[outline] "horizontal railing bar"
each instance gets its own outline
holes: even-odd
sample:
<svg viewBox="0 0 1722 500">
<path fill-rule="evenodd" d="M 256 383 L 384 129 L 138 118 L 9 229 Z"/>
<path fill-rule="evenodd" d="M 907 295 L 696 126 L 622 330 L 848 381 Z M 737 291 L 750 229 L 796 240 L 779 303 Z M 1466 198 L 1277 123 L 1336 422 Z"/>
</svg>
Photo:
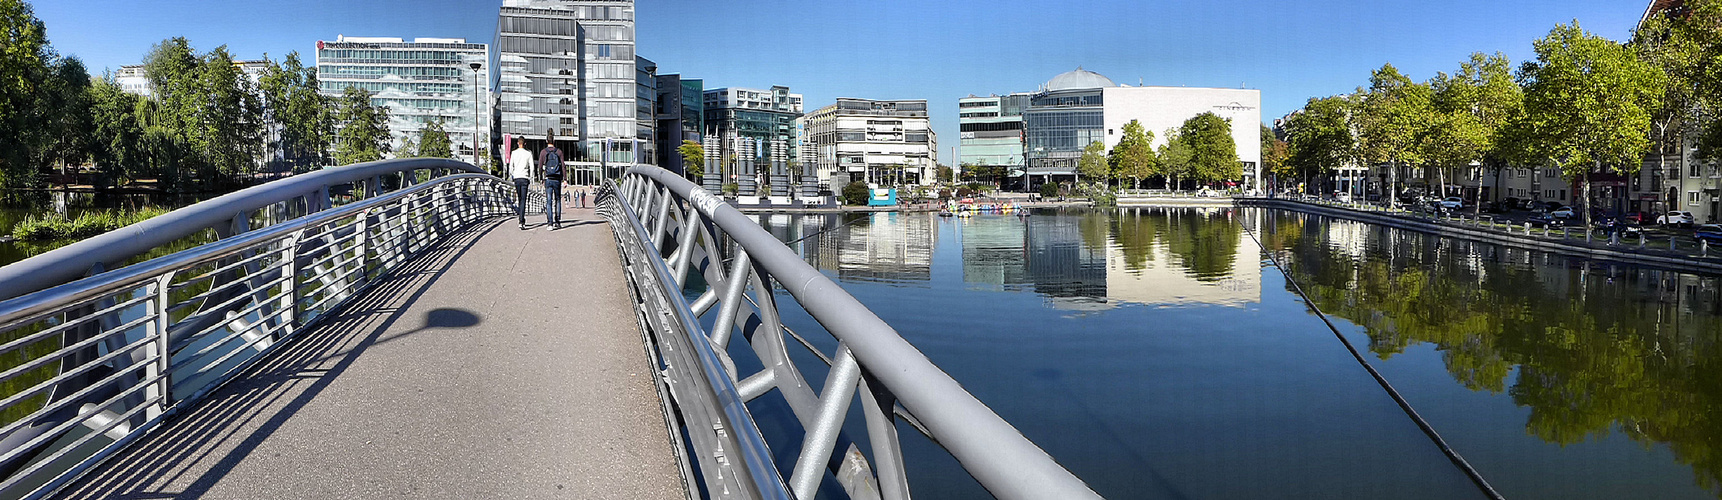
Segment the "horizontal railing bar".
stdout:
<svg viewBox="0 0 1722 500">
<path fill-rule="evenodd" d="M 50 413 L 77 401 L 69 398 L 65 398 L 54 404 L 32 413 L 29 417 L 15 421 L 0 429 L 0 435 L 9 435 L 46 413 Z M 127 345 L 93 361 L 89 364 L 102 364 L 148 345 L 156 339 L 156 335 L 151 335 Z M 60 376 L 37 385 L 62 382 L 72 376 Z M 0 464 L 11 459 L 9 454 L 0 456 Z"/>
<path fill-rule="evenodd" d="M 106 340 L 115 335 L 123 335 L 125 331 L 129 330 L 154 319 L 152 316 L 145 316 L 120 326 L 84 340 L 29 361 L 17 365 L 12 368 L 0 373 L 0 380 L 10 380 L 20 375 L 61 359 L 72 354 L 76 351 Z"/>
<path fill-rule="evenodd" d="M 129 376 L 135 376 L 134 372 L 143 370 L 145 366 L 141 365 L 131 369 L 118 371 L 88 386 L 36 411 L 23 420 L 34 420 L 42 415 L 52 413 L 68 404 L 81 400 L 90 394 L 102 389 L 120 379 Z M 36 385 L 24 392 L 19 393 L 0 402 L 0 409 L 9 408 L 21 401 L 47 391 L 57 386 L 57 382 L 51 381 Z M 81 375 L 104 365 L 97 363 L 87 363 L 70 372 L 61 374 L 66 378 Z M 151 336 L 149 340 L 153 340 L 155 336 Z"/>
<path fill-rule="evenodd" d="M 164 401 L 164 396 L 147 397 L 142 403 L 119 415 L 106 425 L 71 443 L 26 469 L 15 473 L 12 477 L 0 486 L 0 492 L 17 485 L 15 483 L 33 475 L 68 453 L 76 450 L 89 441 L 99 436 L 104 436 L 108 430 L 128 421 L 138 413 L 159 402 Z M 33 440 L 25 446 L 20 446 L 4 456 L 0 456 L 0 462 L 10 461 L 17 452 L 32 448 L 48 437 L 58 437 L 72 426 L 81 425 L 88 418 L 70 420 Z M 148 384 L 135 387 L 132 391 L 118 395 L 98 407 L 97 411 L 104 410 L 125 398 L 130 398 L 136 390 L 146 388 Z"/>
<path fill-rule="evenodd" d="M 155 298 L 147 294 L 142 297 L 133 298 L 121 303 L 58 324 L 39 332 L 15 339 L 0 347 L 0 355 L 8 353 L 69 329 L 94 321 L 98 320 L 102 317 L 136 305 Z M 45 320 L 57 315 L 67 313 L 71 309 L 88 306 L 87 302 L 68 306 L 68 311 L 62 311 L 38 317 L 26 324 L 31 324 Z M 112 297 L 98 299 L 93 302 L 108 300 Z"/>
</svg>

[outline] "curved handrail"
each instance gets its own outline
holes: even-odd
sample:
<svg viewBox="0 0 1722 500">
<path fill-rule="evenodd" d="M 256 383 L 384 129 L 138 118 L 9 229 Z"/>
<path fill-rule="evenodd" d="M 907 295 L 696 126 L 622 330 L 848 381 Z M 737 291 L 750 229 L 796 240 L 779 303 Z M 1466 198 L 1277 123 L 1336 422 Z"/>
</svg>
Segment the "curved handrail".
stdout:
<svg viewBox="0 0 1722 500">
<path fill-rule="evenodd" d="M 384 160 L 325 169 L 251 187 L 186 207 L 113 231 L 74 243 L 0 268 L 0 301 L 81 278 L 94 269 L 108 269 L 135 256 L 210 228 L 229 232 L 232 223 L 259 209 L 302 198 L 306 200 L 306 213 L 329 209 L 328 187 L 377 179 L 383 176 L 421 170 L 484 173 L 484 169 L 456 160 L 428 158 Z"/>
<path fill-rule="evenodd" d="M 683 199 L 700 218 L 684 229 L 679 258 L 685 263 L 693 236 L 688 231 L 705 224 L 715 225 L 741 250 L 737 268 L 744 268 L 749 260 L 792 297 L 840 342 L 838 365 L 834 365 L 831 377 L 837 377 L 846 356 L 852 356 L 851 369 L 856 364 L 925 425 L 934 440 L 946 448 L 973 477 L 997 497 L 1009 499 L 1070 498 L 1100 498 L 1090 488 L 964 388 L 859 301 L 738 210 L 676 174 L 660 168 L 639 166 L 626 171 L 631 181 L 621 194 L 633 205 L 629 208 L 656 215 L 652 221 L 658 238 L 664 238 L 671 204 L 679 208 Z M 798 464 L 794 484 L 798 494 L 809 494 L 807 480 L 817 483 L 816 474 Z M 847 404 L 848 399 L 840 394 L 819 394 L 820 411 L 828 404 Z M 713 341 L 721 346 L 729 332 L 713 330 Z M 828 377 L 826 393 L 851 381 L 834 383 Z M 742 287 L 730 287 L 726 295 L 737 296 Z M 728 328 L 720 312 L 718 330 Z M 803 456 L 804 463 L 811 459 L 822 465 L 820 458 Z M 738 385 L 751 387 L 749 378 Z M 678 264 L 675 269 L 686 270 L 685 264 Z"/>
<path fill-rule="evenodd" d="M 48 341 L 55 350 L 37 353 L 5 371 L 5 382 L 24 381 L 0 405 L 19 409 L 31 397 L 29 414 L 0 424 L 0 496 L 34 498 L 47 495 L 169 417 L 240 374 L 286 340 L 306 330 L 438 241 L 473 223 L 515 213 L 514 186 L 488 174 L 463 173 L 439 177 L 336 207 L 317 211 L 186 250 L 0 301 L 0 352 L 16 352 Z M 357 173 L 400 172 L 447 166 L 435 160 L 394 162 L 390 167 L 321 178 L 329 184 Z M 260 208 L 299 196 L 290 191 L 250 199 Z M 50 371 L 44 379 L 26 378 L 42 370 Z M 309 183 L 289 183 L 294 192 Z M 529 208 L 542 199 L 529 197 Z M 90 441 L 104 436 L 112 442 Z"/>
</svg>

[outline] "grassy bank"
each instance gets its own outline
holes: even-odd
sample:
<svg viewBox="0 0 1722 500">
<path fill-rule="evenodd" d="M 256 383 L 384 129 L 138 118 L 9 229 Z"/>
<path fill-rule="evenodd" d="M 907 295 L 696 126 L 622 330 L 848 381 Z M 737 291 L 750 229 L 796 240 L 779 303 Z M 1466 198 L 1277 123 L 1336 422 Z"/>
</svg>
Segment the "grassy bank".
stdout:
<svg viewBox="0 0 1722 500">
<path fill-rule="evenodd" d="M 121 228 L 169 212 L 168 208 L 152 207 L 145 207 L 140 209 L 130 210 L 95 210 L 83 212 L 75 218 L 70 218 L 57 214 L 33 215 L 26 218 L 13 227 L 12 236 L 21 241 L 43 241 L 63 239 L 83 239 Z"/>
</svg>

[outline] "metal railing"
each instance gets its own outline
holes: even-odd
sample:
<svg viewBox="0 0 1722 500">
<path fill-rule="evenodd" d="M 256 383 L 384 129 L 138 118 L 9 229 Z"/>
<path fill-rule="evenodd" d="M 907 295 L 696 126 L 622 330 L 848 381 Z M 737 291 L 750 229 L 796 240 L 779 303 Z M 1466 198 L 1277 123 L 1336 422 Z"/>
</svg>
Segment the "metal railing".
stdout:
<svg viewBox="0 0 1722 500">
<path fill-rule="evenodd" d="M 77 265 L 80 257 L 96 267 L 202 231 L 214 223 L 224 239 L 0 301 L 0 497 L 37 498 L 48 496 L 170 416 L 190 406 L 289 339 L 306 330 L 421 251 L 472 222 L 514 213 L 513 186 L 489 175 L 472 173 L 477 168 L 444 160 L 398 160 L 355 165 L 287 179 L 181 209 L 121 231 L 130 242 L 108 239 L 113 247 L 83 253 L 50 253 L 0 269 L 0 275 L 43 265 Z M 9 294 L 20 288 L 9 280 L 4 287 Z M 242 230 L 253 222 L 268 224 L 258 229 Z"/>
<path fill-rule="evenodd" d="M 613 223 L 627 274 L 640 300 L 642 325 L 654 341 L 654 356 L 699 466 L 706 492 L 713 498 L 814 498 L 828 470 L 852 498 L 908 499 L 910 494 L 896 425 L 902 418 L 949 451 L 984 488 L 1003 499 L 1099 498 L 1090 488 L 962 387 L 876 315 L 742 213 L 674 173 L 654 167 L 635 167 L 600 196 L 599 210 Z M 785 482 L 745 403 L 775 389 L 782 395 L 803 429 L 799 455 Z M 781 323 L 775 290 L 782 289 L 838 341 L 834 354 L 822 353 Z M 832 365 L 817 393 L 790 356 L 787 338 L 792 338 Z M 844 420 L 858 398 L 872 454 L 871 463 L 854 444 L 835 456 Z M 728 351 L 738 329 L 763 368 L 753 373 L 739 373 Z M 681 293 L 693 272 L 702 275 L 710 287 L 690 302 Z"/>
</svg>

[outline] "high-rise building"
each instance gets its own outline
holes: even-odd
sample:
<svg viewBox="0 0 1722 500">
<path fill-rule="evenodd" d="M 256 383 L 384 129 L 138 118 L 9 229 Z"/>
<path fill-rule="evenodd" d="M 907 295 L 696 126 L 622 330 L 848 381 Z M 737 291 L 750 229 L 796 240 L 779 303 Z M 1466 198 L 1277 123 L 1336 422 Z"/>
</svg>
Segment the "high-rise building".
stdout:
<svg viewBox="0 0 1722 500">
<path fill-rule="evenodd" d="M 152 87 L 144 66 L 140 65 L 125 65 L 114 73 L 115 84 L 125 92 L 141 96 L 148 97 L 152 95 Z"/>
<path fill-rule="evenodd" d="M 1028 108 L 1030 93 L 1015 93 L 1004 96 L 968 97 L 959 99 L 959 126 L 961 150 L 960 165 L 980 167 L 986 172 L 988 166 L 999 169 L 1000 181 L 1020 176 L 1024 166 L 1024 130 L 1023 113 Z"/>
<path fill-rule="evenodd" d="M 628 147 L 638 147 L 640 151 L 636 161 L 629 155 L 628 161 L 657 165 L 657 138 L 656 105 L 659 95 L 657 88 L 657 66 L 653 61 L 636 56 L 636 141 Z"/>
<path fill-rule="evenodd" d="M 811 111 L 804 119 L 809 150 L 803 160 L 812 166 L 823 187 L 836 191 L 855 180 L 877 184 L 923 184 L 935 181 L 937 169 L 937 142 L 929 123 L 926 100 L 881 100 L 838 98 L 836 103 Z"/>
<path fill-rule="evenodd" d="M 447 133 L 456 159 L 476 164 L 485 164 L 479 158 L 489 156 L 490 124 L 486 116 L 474 112 L 487 100 L 489 73 L 484 69 L 489 57 L 489 46 L 456 38 L 418 38 L 410 42 L 400 38 L 338 36 L 335 41 L 318 41 L 316 59 L 321 94 L 338 97 L 350 86 L 370 92 L 373 105 L 388 108 L 390 130 L 396 152 L 407 141 L 419 142 L 425 124 L 438 122 Z M 478 155 L 474 154 L 475 134 L 478 142 Z"/>
<path fill-rule="evenodd" d="M 677 173 L 687 173 L 687 168 L 678 149 L 685 140 L 700 143 L 703 129 L 703 81 L 698 79 L 684 79 L 678 74 L 656 76 L 657 101 L 655 117 L 657 124 L 657 165 Z"/>
<path fill-rule="evenodd" d="M 707 169 L 708 188 L 718 188 L 717 184 L 732 182 L 747 184 L 768 175 L 772 165 L 793 165 L 799 161 L 795 140 L 794 122 L 802 113 L 802 95 L 790 93 L 786 86 L 774 86 L 767 90 L 734 87 L 704 90 L 704 147 L 709 163 L 715 162 L 719 169 Z"/>
<path fill-rule="evenodd" d="M 570 152 L 571 160 L 598 162 L 607 147 L 611 164 L 635 162 L 635 146 L 642 134 L 638 99 L 641 67 L 635 53 L 635 9 L 633 0 L 503 0 L 498 22 L 497 49 L 499 131 L 535 150 L 542 147 L 551 131 L 560 148 Z"/>
</svg>

